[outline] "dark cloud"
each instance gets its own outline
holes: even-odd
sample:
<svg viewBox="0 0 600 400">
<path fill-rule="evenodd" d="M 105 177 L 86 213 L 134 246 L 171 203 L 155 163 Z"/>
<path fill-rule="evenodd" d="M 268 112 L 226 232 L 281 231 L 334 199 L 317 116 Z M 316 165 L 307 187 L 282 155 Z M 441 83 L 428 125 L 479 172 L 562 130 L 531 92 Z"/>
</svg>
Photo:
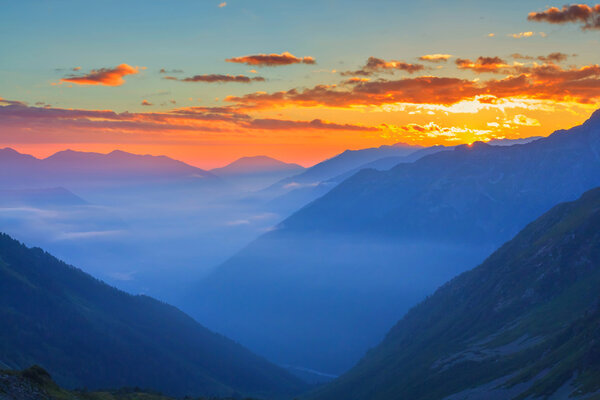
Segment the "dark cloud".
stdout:
<svg viewBox="0 0 600 400">
<path fill-rule="evenodd" d="M 180 69 L 173 69 L 169 70 L 164 68 L 161 68 L 159 71 L 160 74 L 165 74 L 169 73 L 170 74 L 174 74 L 183 73 L 184 71 Z"/>
<path fill-rule="evenodd" d="M 392 73 L 396 71 L 404 71 L 411 74 L 426 69 L 422 64 L 412 64 L 401 61 L 394 60 L 386 61 L 382 59 L 374 57 L 369 57 L 365 65 L 360 70 L 340 72 L 342 76 L 370 76 L 376 73 L 383 72 Z"/>
<path fill-rule="evenodd" d="M 173 80 L 177 80 L 183 82 L 194 82 L 215 83 L 219 83 L 236 82 L 241 83 L 262 82 L 266 80 L 262 77 L 250 77 L 242 75 L 236 75 L 210 74 L 206 74 L 202 75 L 196 75 L 191 77 L 183 78 L 179 79 L 175 77 L 169 76 L 164 77 L 163 79 Z"/>
<path fill-rule="evenodd" d="M 458 58 L 455 62 L 459 69 L 469 69 L 475 72 L 480 73 L 490 72 L 491 73 L 497 73 L 503 71 L 508 65 L 505 60 L 501 58 L 496 56 L 497 57 L 478 57 L 476 61 L 473 61 L 469 59 L 464 59 Z"/>
<path fill-rule="evenodd" d="M 589 6 L 585 4 L 575 4 L 573 5 L 565 5 L 560 9 L 556 7 L 552 7 L 540 12 L 530 12 L 527 19 L 531 21 L 546 22 L 554 24 L 575 23 L 580 23 L 582 30 L 600 29 L 600 4 L 593 6 Z"/>
<path fill-rule="evenodd" d="M 227 62 L 236 63 L 241 63 L 253 66 L 278 66 L 302 63 L 305 64 L 315 64 L 316 62 L 314 58 L 309 56 L 305 57 L 297 57 L 288 52 L 284 52 L 281 54 L 275 54 L 277 53 L 267 54 L 249 55 L 240 57 L 236 57 L 224 60 Z"/>
</svg>

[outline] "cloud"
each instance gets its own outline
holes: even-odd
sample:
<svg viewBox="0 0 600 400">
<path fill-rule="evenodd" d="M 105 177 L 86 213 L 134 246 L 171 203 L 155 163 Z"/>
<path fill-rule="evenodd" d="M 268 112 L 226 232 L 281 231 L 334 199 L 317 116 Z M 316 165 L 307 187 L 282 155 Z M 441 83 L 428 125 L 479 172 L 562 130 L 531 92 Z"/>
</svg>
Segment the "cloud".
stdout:
<svg viewBox="0 0 600 400">
<path fill-rule="evenodd" d="M 179 79 L 175 77 L 169 76 L 164 77 L 163 79 L 174 80 L 178 80 L 182 82 L 192 82 L 215 83 L 223 83 L 230 82 L 247 83 L 259 81 L 262 82 L 266 80 L 262 77 L 248 77 L 243 75 L 239 75 L 207 74 L 202 75 L 196 75 L 191 77 L 183 78 Z"/>
<path fill-rule="evenodd" d="M 557 52 L 553 52 L 555 53 L 551 53 L 546 56 L 538 56 L 537 59 L 544 62 L 549 63 L 559 63 L 567 60 L 569 56 L 569 55 L 563 53 Z"/>
<path fill-rule="evenodd" d="M 449 54 L 427 54 L 429 55 L 424 55 L 420 57 L 419 56 L 419 60 L 429 62 L 435 63 L 439 63 L 449 61 L 447 60 L 453 56 Z"/>
<path fill-rule="evenodd" d="M 443 127 L 433 122 L 431 122 L 424 125 L 414 123 L 401 126 L 389 125 L 384 125 L 384 127 L 392 133 L 400 134 L 405 140 L 413 141 L 417 141 L 429 138 L 441 138 L 446 142 L 450 142 L 461 141 L 461 136 L 481 136 L 488 135 L 493 132 L 491 130 L 473 129 L 465 127 Z"/>
<path fill-rule="evenodd" d="M 226 62 L 247 64 L 247 65 L 260 67 L 265 66 L 278 66 L 302 63 L 305 64 L 315 64 L 316 62 L 314 58 L 309 56 L 300 58 L 288 52 L 284 52 L 280 54 L 273 53 L 269 54 L 250 55 L 226 59 Z"/>
<path fill-rule="evenodd" d="M 515 117 L 511 120 L 505 122 L 510 123 L 511 123 L 515 125 L 522 126 L 541 126 L 540 122 L 537 120 L 533 118 L 531 118 L 521 114 L 517 114 L 519 115 L 515 115 Z"/>
<path fill-rule="evenodd" d="M 212 134 L 250 135 L 261 130 L 275 132 L 298 131 L 340 131 L 369 132 L 378 131 L 377 127 L 348 124 L 340 124 L 321 120 L 303 121 L 271 119 L 255 119 L 232 107 L 197 107 L 177 108 L 163 112 L 125 112 L 119 113 L 109 110 L 91 110 L 44 107 L 32 107 L 22 104 L 0 105 L 0 142 L 11 143 L 16 140 L 20 143 L 46 143 L 56 141 L 62 143 L 138 143 L 161 143 L 175 141 L 195 141 L 193 133 L 200 138 Z"/>
<path fill-rule="evenodd" d="M 169 73 L 170 74 L 174 74 L 183 73 L 184 71 L 180 69 L 173 69 L 169 70 L 164 68 L 161 68 L 159 71 L 160 74 L 165 74 Z"/>
<path fill-rule="evenodd" d="M 142 106 L 152 106 L 153 104 L 148 101 L 144 99 L 141 103 Z"/>
<path fill-rule="evenodd" d="M 220 8 L 226 7 L 227 5 L 227 3 L 226 2 L 222 2 L 217 6 Z"/>
<path fill-rule="evenodd" d="M 569 58 L 569 55 L 564 53 L 558 52 L 554 52 L 544 56 L 539 56 L 535 57 L 518 53 L 514 53 L 510 56 L 517 60 L 527 60 L 531 61 L 533 60 L 537 60 L 541 61 L 545 63 L 559 63 L 565 61 Z M 570 56 L 576 56 L 575 54 Z"/>
<path fill-rule="evenodd" d="M 355 131 L 377 131 L 380 129 L 376 127 L 368 127 L 359 125 L 347 124 L 339 124 L 323 121 L 319 119 L 315 119 L 311 121 L 295 121 L 271 119 L 255 119 L 245 124 L 246 127 L 254 129 L 274 129 L 278 130 L 297 129 L 321 129 L 332 130 Z"/>
<path fill-rule="evenodd" d="M 540 12 L 533 12 L 529 13 L 528 18 L 529 21 L 545 22 L 555 24 L 576 23 L 580 24 L 582 30 L 589 30 L 600 29 L 600 3 L 594 6 L 590 6 L 585 4 L 575 4 L 573 5 L 565 5 L 560 9 L 556 7 L 552 7 Z"/>
<path fill-rule="evenodd" d="M 492 73 L 499 72 L 509 66 L 506 61 L 497 56 L 495 57 L 478 57 L 476 61 L 472 61 L 469 59 L 464 59 L 458 58 L 455 62 L 459 69 L 469 69 L 475 72 L 479 73 L 492 72 Z"/>
<path fill-rule="evenodd" d="M 502 103 L 499 99 L 511 99 L 520 104 L 523 99 L 562 101 L 590 104 L 600 99 L 600 65 L 592 65 L 565 69 L 555 64 L 536 65 L 529 67 L 518 65 L 505 65 L 502 59 L 494 57 L 474 62 L 468 60 L 458 61 L 465 68 L 478 69 L 489 72 L 500 72 L 510 74 L 504 78 L 484 81 L 447 77 L 427 76 L 394 80 L 359 81 L 350 85 L 318 85 L 311 88 L 297 89 L 270 93 L 260 92 L 251 93 L 241 96 L 228 96 L 225 100 L 234 104 L 241 109 L 262 109 L 286 107 L 313 107 L 322 106 L 338 108 L 349 108 L 359 106 L 378 106 L 401 103 L 438 105 L 449 106 L 465 101 L 476 101 L 481 104 L 493 105 Z"/>
<path fill-rule="evenodd" d="M 24 106 L 27 104 L 25 103 L 20 101 L 10 100 L 5 99 L 1 97 L 0 98 L 0 105 L 15 105 Z"/>
<path fill-rule="evenodd" d="M 365 65 L 360 70 L 340 72 L 342 76 L 351 76 L 355 75 L 362 76 L 369 76 L 379 72 L 385 72 L 392 73 L 396 71 L 404 71 L 411 74 L 425 69 L 424 65 L 418 64 L 412 64 L 395 60 L 386 61 L 382 59 L 374 57 L 369 57 Z"/>
<path fill-rule="evenodd" d="M 507 35 L 511 37 L 512 37 L 516 39 L 525 38 L 531 37 L 535 35 L 535 33 L 531 31 L 526 31 L 528 32 L 523 32 L 511 34 Z"/>
<path fill-rule="evenodd" d="M 90 73 L 82 75 L 71 75 L 61 79 L 60 81 L 82 85 L 93 85 L 116 86 L 120 86 L 125 82 L 123 78 L 124 76 L 136 74 L 139 72 L 140 67 L 133 67 L 127 64 L 122 64 L 113 68 L 103 68 L 91 71 Z"/>
</svg>

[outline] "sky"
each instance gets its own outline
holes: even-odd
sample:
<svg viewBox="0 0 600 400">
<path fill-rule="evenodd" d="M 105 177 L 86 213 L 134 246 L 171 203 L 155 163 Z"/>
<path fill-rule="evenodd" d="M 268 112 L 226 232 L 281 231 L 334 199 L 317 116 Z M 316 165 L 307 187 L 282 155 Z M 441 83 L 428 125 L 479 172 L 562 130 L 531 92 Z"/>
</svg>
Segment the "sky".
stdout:
<svg viewBox="0 0 600 400">
<path fill-rule="evenodd" d="M 243 156 L 266 155 L 307 166 L 345 150 L 394 144 L 400 142 L 427 146 L 437 144 L 452 145 L 496 138 L 514 138 L 541 135 L 582 123 L 598 107 L 600 96 L 600 5 L 579 3 L 567 4 L 533 0 L 479 1 L 260 1 L 235 0 L 155 1 L 22 1 L 3 1 L 0 16 L 0 146 L 43 157 L 67 148 L 84 151 L 110 152 L 115 149 L 154 155 L 164 154 L 205 169 L 221 166 Z"/>
</svg>

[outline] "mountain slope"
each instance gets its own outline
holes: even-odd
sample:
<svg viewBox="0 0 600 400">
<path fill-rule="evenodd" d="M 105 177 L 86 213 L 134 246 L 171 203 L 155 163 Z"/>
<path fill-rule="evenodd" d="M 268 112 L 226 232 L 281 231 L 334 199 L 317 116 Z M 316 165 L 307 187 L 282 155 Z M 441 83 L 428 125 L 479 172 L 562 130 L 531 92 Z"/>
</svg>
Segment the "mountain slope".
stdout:
<svg viewBox="0 0 600 400">
<path fill-rule="evenodd" d="M 422 148 L 421 146 L 413 146 L 401 143 L 390 146 L 381 146 L 377 148 L 371 148 L 356 150 L 347 150 L 331 158 L 321 162 L 307 169 L 302 173 L 285 179 L 273 185 L 273 187 L 264 190 L 269 191 L 294 188 L 300 186 L 314 184 L 337 176 L 366 163 L 385 157 L 396 156 L 406 156 Z"/>
<path fill-rule="evenodd" d="M 272 231 L 262 236 L 219 267 L 197 287 L 190 300 L 190 312 L 209 326 L 281 364 L 289 364 L 337 375 L 356 362 L 366 349 L 378 343 L 386 332 L 410 307 L 457 274 L 477 265 L 502 243 L 509 239 L 529 222 L 560 202 L 575 199 L 587 190 L 600 185 L 600 112 L 596 112 L 585 124 L 530 143 L 499 147 L 478 143 L 426 156 L 412 163 L 401 164 L 388 171 L 363 170 L 289 217 Z M 292 350 L 284 343 L 291 340 L 296 344 Z"/>
<path fill-rule="evenodd" d="M 567 398 L 570 393 L 581 395 L 600 390 L 600 250 L 600 188 L 585 193 L 578 201 L 558 205 L 531 224 L 493 254 L 480 266 L 459 276 L 437 290 L 435 294 L 411 310 L 389 333 L 378 347 L 370 351 L 352 370 L 314 395 L 315 399 L 381 400 L 404 399 L 478 399 L 501 398 L 505 399 L 546 398 L 560 391 L 560 398 Z"/>
<path fill-rule="evenodd" d="M 292 394 L 303 387 L 295 378 L 228 339 L 211 332 L 175 308 L 145 296 L 132 296 L 111 287 L 35 248 L 30 249 L 5 235 L 0 235 L 0 318 L 2 325 L 0 332 L 0 360 L 2 365 L 18 369 L 34 364 L 40 364 L 54 375 L 58 382 L 69 387 L 86 387 L 90 388 L 136 386 L 159 390 L 175 395 L 229 395 L 240 393 L 270 396 Z"/>
</svg>

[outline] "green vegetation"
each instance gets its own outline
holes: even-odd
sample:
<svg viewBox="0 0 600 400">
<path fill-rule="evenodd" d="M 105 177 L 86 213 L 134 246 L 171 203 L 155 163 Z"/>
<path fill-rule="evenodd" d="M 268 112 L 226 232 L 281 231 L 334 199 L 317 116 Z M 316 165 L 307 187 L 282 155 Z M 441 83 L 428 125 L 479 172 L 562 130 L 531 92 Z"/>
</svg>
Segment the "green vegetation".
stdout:
<svg viewBox="0 0 600 400">
<path fill-rule="evenodd" d="M 240 397 L 244 395 L 275 398 L 291 396 L 304 389 L 304 384 L 290 374 L 232 341 L 205 328 L 178 309 L 145 296 L 133 296 L 113 288 L 75 268 L 64 263 L 39 249 L 31 249 L 0 233 L 0 365 L 19 370 L 37 364 L 51 372 L 58 383 L 67 388 L 85 387 L 92 389 L 111 387 L 135 386 L 154 389 L 175 396 L 196 395 L 233 396 Z"/>
<path fill-rule="evenodd" d="M 584 396 L 600 390 L 600 251 L 600 188 L 585 193 L 578 201 L 558 205 L 534 222 L 493 254 L 480 266 L 459 276 L 443 286 L 433 295 L 410 311 L 389 333 L 381 345 L 369 352 L 357 366 L 340 378 L 312 395 L 313 399 L 425 400 L 442 399 L 460 392 L 456 398 L 468 399 L 475 393 L 493 393 L 498 398 L 514 399 L 545 398 L 561 390 L 577 396 Z"/>
<path fill-rule="evenodd" d="M 49 400 L 175 400 L 157 392 L 143 390 L 139 388 L 124 388 L 116 390 L 87 391 L 81 390 L 66 390 L 58 386 L 52 379 L 49 373 L 42 368 L 36 365 L 22 371 L 0 371 L 0 400 L 8 399 L 13 400 L 26 400 L 30 399 Z M 233 398 L 199 397 L 198 398 L 186 397 L 185 400 L 233 400 Z M 253 399 L 247 398 L 244 400 L 251 400 Z"/>
</svg>

